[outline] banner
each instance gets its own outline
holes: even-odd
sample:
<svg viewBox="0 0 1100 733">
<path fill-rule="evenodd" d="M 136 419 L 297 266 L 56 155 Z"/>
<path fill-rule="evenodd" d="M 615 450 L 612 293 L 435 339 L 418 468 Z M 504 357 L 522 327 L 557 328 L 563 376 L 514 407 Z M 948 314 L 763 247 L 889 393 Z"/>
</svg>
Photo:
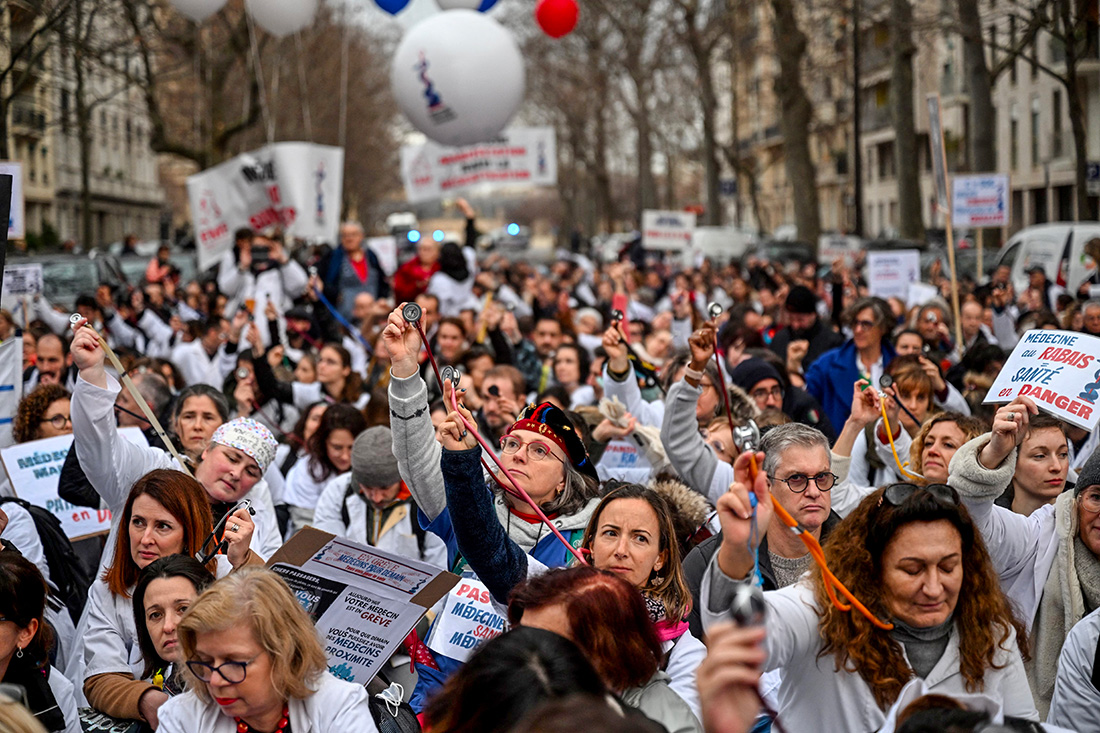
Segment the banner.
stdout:
<svg viewBox="0 0 1100 733">
<path fill-rule="evenodd" d="M 557 184 L 556 136 L 552 127 L 511 128 L 504 131 L 493 141 L 459 148 L 443 146 L 430 141 L 422 145 L 401 147 L 401 171 L 408 201 L 413 204 L 439 200 L 445 197 L 457 195 L 478 184 L 491 184 L 495 186 L 552 186 Z"/>
<path fill-rule="evenodd" d="M 642 216 L 642 240 L 643 248 L 649 250 L 662 250 L 681 251 L 691 245 L 696 225 L 696 213 L 681 211 L 644 210 Z"/>
<path fill-rule="evenodd" d="M 23 343 L 22 338 L 14 337 L 0 344 L 0 449 L 13 444 L 12 430 L 14 418 L 17 412 L 18 404 L 22 397 L 23 385 L 22 373 Z"/>
<path fill-rule="evenodd" d="M 111 527 L 112 514 L 110 510 L 89 508 L 74 505 L 60 498 L 57 492 L 61 470 L 73 441 L 73 436 L 69 434 L 14 445 L 0 450 L 0 455 L 16 496 L 51 512 L 58 518 L 67 537 L 73 540 L 108 532 Z M 138 427 L 119 429 L 120 436 L 136 445 L 148 445 L 147 441 Z"/>
<path fill-rule="evenodd" d="M 1007 175 L 960 175 L 952 178 L 952 190 L 953 224 L 957 227 L 1004 227 L 1009 225 L 1009 179 Z"/>
<path fill-rule="evenodd" d="M 1033 330 L 1027 332 L 1017 344 L 987 394 L 985 403 L 1009 403 L 1018 396 L 1027 396 L 1042 410 L 1062 420 L 1089 431 L 1095 429 L 1100 418 L 1096 403 L 1100 398 L 1100 339 L 1079 332 L 1048 330 Z"/>
<path fill-rule="evenodd" d="M 914 249 L 901 249 L 888 251 L 869 251 L 866 255 L 866 271 L 870 294 L 881 298 L 898 297 L 905 301 L 908 297 L 910 283 L 920 283 L 920 252 Z"/>
<path fill-rule="evenodd" d="M 443 609 L 435 621 L 426 643 L 433 652 L 464 662 L 485 642 L 503 633 L 507 627 L 507 620 L 494 608 L 488 588 L 477 578 L 464 576 L 448 595 Z"/>
<path fill-rule="evenodd" d="M 8 239 L 22 239 L 25 235 L 25 200 L 23 186 L 23 163 L 16 161 L 0 161 L 0 175 L 6 174 L 12 176 L 11 206 L 8 225 Z"/>
<path fill-rule="evenodd" d="M 268 562 L 270 568 L 281 575 L 313 621 L 322 640 L 329 663 L 329 671 L 340 679 L 364 685 L 373 678 L 427 611 L 454 586 L 458 578 L 429 564 L 364 545 L 307 526 L 280 548 Z"/>
<path fill-rule="evenodd" d="M 258 230 L 273 226 L 282 229 L 288 238 L 316 239 L 337 243 L 342 200 L 344 150 L 340 148 L 301 142 L 284 142 L 270 145 L 238 156 L 215 167 L 188 177 L 187 187 L 200 271 L 216 264 L 224 254 L 232 249 L 234 232 L 243 226 Z"/>
</svg>

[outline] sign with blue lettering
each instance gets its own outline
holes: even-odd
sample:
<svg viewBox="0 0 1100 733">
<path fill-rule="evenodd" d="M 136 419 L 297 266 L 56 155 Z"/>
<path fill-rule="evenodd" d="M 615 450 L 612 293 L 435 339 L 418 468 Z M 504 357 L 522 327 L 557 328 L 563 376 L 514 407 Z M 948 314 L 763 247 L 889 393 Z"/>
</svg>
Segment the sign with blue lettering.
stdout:
<svg viewBox="0 0 1100 733">
<path fill-rule="evenodd" d="M 443 609 L 438 616 L 426 643 L 433 652 L 464 662 L 468 660 L 480 645 L 504 632 L 507 626 L 505 617 L 495 608 L 487 587 L 471 574 L 466 574 L 448 595 Z"/>
<path fill-rule="evenodd" d="M 1026 332 L 1017 344 L 987 394 L 985 403 L 1007 403 L 1019 396 L 1029 397 L 1039 409 L 1069 423 L 1089 431 L 1095 429 L 1100 418 L 1097 404 L 1100 400 L 1100 338 L 1073 331 L 1034 330 Z"/>
<path fill-rule="evenodd" d="M 654 250 L 681 251 L 691 245 L 696 225 L 696 215 L 691 212 L 678 211 L 646 210 L 642 216 L 642 236 L 644 248 Z"/>
<path fill-rule="evenodd" d="M 1004 227 L 1009 225 L 1009 179 L 1007 175 L 962 175 L 952 178 L 952 186 L 953 224 L 958 227 Z"/>
<path fill-rule="evenodd" d="M 458 582 L 458 577 L 426 563 L 306 527 L 277 551 L 267 564 L 287 581 L 299 602 L 312 618 L 324 645 L 330 672 L 341 679 L 359 684 L 367 684 L 399 647 L 424 614 Z"/>
</svg>

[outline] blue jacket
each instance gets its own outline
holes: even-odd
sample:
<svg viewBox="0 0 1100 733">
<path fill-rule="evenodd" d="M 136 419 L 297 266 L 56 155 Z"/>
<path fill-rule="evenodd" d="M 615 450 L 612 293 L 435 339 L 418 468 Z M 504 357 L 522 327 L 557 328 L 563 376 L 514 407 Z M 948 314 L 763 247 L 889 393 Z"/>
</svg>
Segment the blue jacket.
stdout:
<svg viewBox="0 0 1100 733">
<path fill-rule="evenodd" d="M 841 429 L 851 413 L 852 393 L 854 383 L 861 376 L 857 364 L 857 351 L 853 341 L 850 339 L 841 346 L 823 353 L 810 367 L 805 376 L 806 390 L 818 400 L 834 428 Z M 881 345 L 884 369 L 897 354 L 891 344 L 884 339 Z"/>
</svg>

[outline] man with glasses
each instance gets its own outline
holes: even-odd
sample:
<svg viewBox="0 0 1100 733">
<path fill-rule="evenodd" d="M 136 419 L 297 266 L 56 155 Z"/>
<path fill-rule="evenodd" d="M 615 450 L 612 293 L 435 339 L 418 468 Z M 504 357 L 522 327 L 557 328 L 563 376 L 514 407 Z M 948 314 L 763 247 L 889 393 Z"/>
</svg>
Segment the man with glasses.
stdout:
<svg viewBox="0 0 1100 733">
<path fill-rule="evenodd" d="M 831 471 L 831 457 L 828 440 L 820 430 L 798 423 L 791 423 L 774 427 L 764 435 L 760 448 L 766 455 L 761 469 L 769 478 L 769 489 L 773 497 L 803 528 L 821 542 L 840 521 L 840 517 L 831 511 L 830 491 L 838 478 Z M 811 566 L 813 560 L 802 541 L 783 524 L 774 521 L 759 546 L 759 567 L 764 590 L 772 590 L 794 584 Z M 694 600 L 688 620 L 693 630 L 702 628 L 699 616 L 699 592 L 704 573 L 711 557 L 721 547 L 721 534 L 704 541 L 684 559 L 684 573 Z M 733 466 L 723 462 L 720 472 L 727 486 L 733 481 Z"/>
<path fill-rule="evenodd" d="M 831 425 L 844 425 L 851 411 L 852 385 L 861 377 L 876 385 L 896 353 L 886 337 L 895 320 L 888 304 L 880 298 L 867 297 L 857 300 L 847 309 L 846 320 L 853 336 L 841 346 L 821 355 L 806 372 L 806 389 L 822 406 Z"/>
</svg>

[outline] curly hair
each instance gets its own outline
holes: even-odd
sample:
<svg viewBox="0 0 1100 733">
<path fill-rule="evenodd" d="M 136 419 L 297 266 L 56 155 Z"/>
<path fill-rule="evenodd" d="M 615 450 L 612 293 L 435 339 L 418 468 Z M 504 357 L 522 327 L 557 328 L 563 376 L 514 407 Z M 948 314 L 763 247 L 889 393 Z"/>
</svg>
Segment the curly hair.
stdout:
<svg viewBox="0 0 1100 733">
<path fill-rule="evenodd" d="M 20 401 L 15 419 L 13 423 L 13 437 L 17 443 L 32 441 L 39 437 L 39 428 L 45 414 L 52 403 L 58 400 L 71 398 L 71 394 L 61 386 L 56 384 L 47 384 L 38 387 Z"/>
<path fill-rule="evenodd" d="M 882 558 L 889 543 L 902 527 L 913 522 L 949 521 L 960 534 L 962 542 L 962 581 L 953 615 L 959 638 L 960 669 L 970 693 L 983 690 L 986 669 L 1003 667 L 994 662 L 998 648 L 1009 652 L 1014 633 L 1021 652 L 1027 658 L 1028 650 L 1025 627 L 1014 615 L 1009 602 L 1002 592 L 989 553 L 966 508 L 956 498 L 953 504 L 926 491 L 916 491 L 898 507 L 884 499 L 888 486 L 866 497 L 856 509 L 831 533 L 824 547 L 829 568 L 879 619 L 891 616 L 884 591 Z M 813 568 L 812 584 L 820 618 L 819 630 L 823 643 L 817 657 L 834 656 L 837 672 L 857 672 L 869 685 L 879 706 L 886 711 L 913 675 L 900 644 L 859 613 L 840 611 L 831 603 L 819 568 Z"/>
<path fill-rule="evenodd" d="M 933 427 L 940 423 L 948 422 L 953 423 L 964 435 L 963 443 L 973 439 L 989 431 L 989 424 L 979 418 L 964 415 L 961 413 L 948 411 L 938 413 L 925 420 L 917 434 L 912 440 L 910 451 L 909 469 L 918 474 L 924 474 L 922 455 L 925 440 Z M 914 483 L 922 483 L 923 479 L 916 479 Z"/>
</svg>

